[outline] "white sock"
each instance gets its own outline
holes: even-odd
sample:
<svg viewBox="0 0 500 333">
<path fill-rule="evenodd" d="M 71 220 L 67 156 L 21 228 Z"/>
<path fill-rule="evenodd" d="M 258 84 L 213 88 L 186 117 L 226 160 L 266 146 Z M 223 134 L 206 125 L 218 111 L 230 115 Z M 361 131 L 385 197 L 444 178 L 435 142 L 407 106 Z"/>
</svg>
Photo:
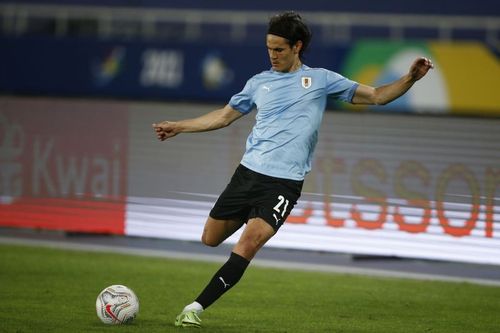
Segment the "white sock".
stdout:
<svg viewBox="0 0 500 333">
<path fill-rule="evenodd" d="M 193 310 L 197 312 L 198 314 L 202 312 L 203 310 L 203 309 L 202 305 L 195 301 L 195 302 L 192 303 L 186 306 L 185 307 L 183 311 L 193 311 Z"/>
</svg>

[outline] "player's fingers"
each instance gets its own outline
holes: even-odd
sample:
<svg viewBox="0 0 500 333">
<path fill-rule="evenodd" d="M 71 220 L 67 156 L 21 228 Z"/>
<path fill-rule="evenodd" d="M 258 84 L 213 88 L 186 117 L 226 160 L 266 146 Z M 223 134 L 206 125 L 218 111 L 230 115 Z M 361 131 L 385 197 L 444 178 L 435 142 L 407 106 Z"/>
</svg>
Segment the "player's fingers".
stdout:
<svg viewBox="0 0 500 333">
<path fill-rule="evenodd" d="M 434 67 L 432 61 L 429 59 L 425 57 L 422 58 L 423 60 L 424 65 L 430 68 L 433 68 Z"/>
<path fill-rule="evenodd" d="M 169 121 L 165 121 L 160 123 L 159 124 L 155 123 L 152 124 L 152 127 L 156 129 L 157 128 L 163 129 L 167 127 L 169 127 L 170 123 Z"/>
</svg>

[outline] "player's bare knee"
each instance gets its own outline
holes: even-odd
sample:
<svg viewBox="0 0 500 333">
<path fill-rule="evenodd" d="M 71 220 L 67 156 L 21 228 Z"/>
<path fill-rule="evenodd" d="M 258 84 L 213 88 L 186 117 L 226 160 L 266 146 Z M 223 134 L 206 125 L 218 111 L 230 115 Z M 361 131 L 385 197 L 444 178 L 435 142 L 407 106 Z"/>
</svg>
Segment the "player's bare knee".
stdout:
<svg viewBox="0 0 500 333">
<path fill-rule="evenodd" d="M 203 234 L 201 240 L 203 244 L 208 246 L 211 247 L 217 247 L 219 244 L 220 246 L 221 241 L 218 240 L 207 236 L 208 235 Z"/>
</svg>

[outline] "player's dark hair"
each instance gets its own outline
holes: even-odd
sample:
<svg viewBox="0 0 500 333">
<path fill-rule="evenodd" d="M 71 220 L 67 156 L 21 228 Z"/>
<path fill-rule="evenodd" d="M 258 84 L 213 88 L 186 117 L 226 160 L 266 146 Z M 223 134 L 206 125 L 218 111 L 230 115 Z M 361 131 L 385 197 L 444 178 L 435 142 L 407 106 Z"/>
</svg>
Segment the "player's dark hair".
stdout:
<svg viewBox="0 0 500 333">
<path fill-rule="evenodd" d="M 288 11 L 271 17 L 268 27 L 268 33 L 282 37 L 288 40 L 288 43 L 292 48 L 299 40 L 302 41 L 302 47 L 299 53 L 299 58 L 303 60 L 303 54 L 306 50 L 311 40 L 312 34 L 307 25 L 305 24 L 300 15 L 292 11 Z"/>
</svg>

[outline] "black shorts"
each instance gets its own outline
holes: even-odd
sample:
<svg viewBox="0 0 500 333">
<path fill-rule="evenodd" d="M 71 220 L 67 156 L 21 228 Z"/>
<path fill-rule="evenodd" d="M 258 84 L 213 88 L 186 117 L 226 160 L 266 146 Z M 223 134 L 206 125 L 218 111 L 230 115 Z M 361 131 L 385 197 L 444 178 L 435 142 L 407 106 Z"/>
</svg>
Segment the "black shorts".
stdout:
<svg viewBox="0 0 500 333">
<path fill-rule="evenodd" d="M 271 225 L 276 232 L 279 229 L 286 219 L 295 205 L 301 193 L 303 181 L 299 181 L 279 178 L 264 175 L 253 171 L 240 164 L 232 177 L 230 182 L 218 199 L 210 213 L 211 218 L 224 220 L 231 219 L 240 221 L 244 223 L 253 218 L 261 218 Z"/>
</svg>

